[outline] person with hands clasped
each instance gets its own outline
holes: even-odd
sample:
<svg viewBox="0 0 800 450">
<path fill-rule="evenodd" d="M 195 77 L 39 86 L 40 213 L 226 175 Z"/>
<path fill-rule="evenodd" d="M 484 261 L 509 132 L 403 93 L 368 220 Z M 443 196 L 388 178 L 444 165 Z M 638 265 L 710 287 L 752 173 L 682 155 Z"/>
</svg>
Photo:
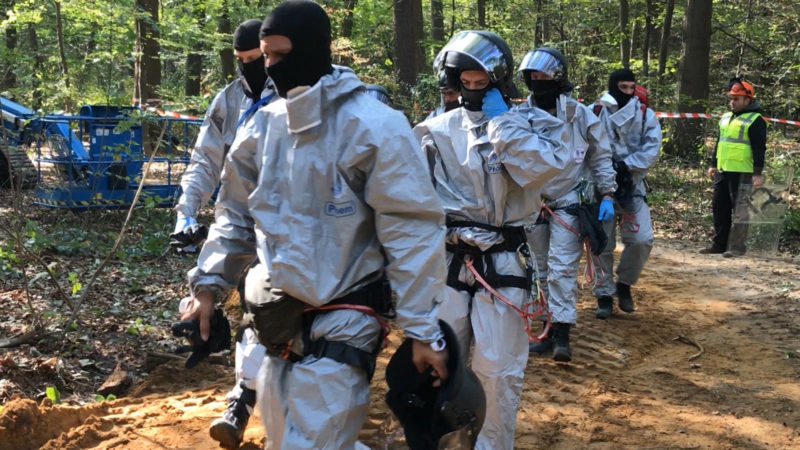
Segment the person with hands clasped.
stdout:
<svg viewBox="0 0 800 450">
<path fill-rule="evenodd" d="M 720 132 L 708 169 L 708 175 L 712 178 L 714 187 L 712 201 L 714 232 L 711 244 L 699 252 L 703 254 L 715 254 L 722 253 L 724 257 L 732 257 L 744 255 L 746 250 L 747 225 L 742 223 L 733 224 L 732 218 L 740 192 L 740 186 L 761 187 L 764 183 L 763 169 L 765 162 L 767 131 L 767 123 L 762 116 L 760 106 L 754 98 L 754 88 L 752 84 L 734 77 L 728 84 L 727 91 L 730 111 L 721 118 L 719 124 Z"/>
<path fill-rule="evenodd" d="M 448 87 L 460 93 L 461 106 L 418 124 L 414 129 L 428 164 L 431 181 L 442 202 L 447 220 L 447 285 L 438 315 L 451 326 L 460 343 L 461 354 L 467 359 L 473 342 L 471 366 L 486 392 L 486 418 L 477 439 L 476 448 L 498 450 L 513 449 L 516 417 L 528 355 L 527 317 L 522 309 L 531 303 L 532 272 L 524 228 L 526 221 L 541 208 L 541 188 L 565 167 L 567 149 L 562 143 L 535 132 L 521 115 L 509 112 L 508 99 L 518 95 L 512 81 L 514 67 L 512 55 L 506 43 L 496 34 L 485 31 L 463 31 L 455 35 L 441 51 Z"/>
<path fill-rule="evenodd" d="M 537 260 L 537 267 L 552 318 L 552 325 L 544 339 L 530 345 L 530 351 L 539 354 L 552 354 L 554 361 L 571 362 L 572 356 L 569 341 L 570 328 L 577 323 L 578 269 L 583 246 L 582 228 L 593 226 L 580 221 L 581 217 L 597 222 L 611 220 L 614 216 L 613 195 L 616 188 L 615 173 L 612 166 L 610 143 L 603 126 L 589 108 L 569 96 L 574 86 L 569 82 L 566 58 L 557 50 L 549 47 L 543 47 L 527 52 L 518 69 L 531 92 L 526 102 L 513 109 L 534 126 L 551 135 L 553 140 L 562 140 L 572 154 L 563 170 L 541 189 L 545 205 L 528 234 L 528 240 Z M 599 209 L 595 203 L 595 188 L 602 196 Z M 594 217 L 581 213 L 580 208 L 586 209 Z M 596 222 L 593 228 L 600 228 Z"/>
<path fill-rule="evenodd" d="M 259 341 L 268 349 L 257 382 L 257 405 L 267 433 L 267 448 L 316 449 L 353 449 L 368 413 L 369 383 L 388 327 L 384 317 L 392 314 L 412 343 L 413 363 L 418 372 L 430 367 L 442 379 L 448 379 L 448 353 L 437 317 L 445 276 L 444 254 L 445 224 L 441 202 L 427 178 L 428 173 L 405 116 L 367 94 L 364 86 L 350 69 L 331 66 L 331 28 L 328 16 L 318 4 L 307 0 L 286 0 L 274 8 L 260 28 L 261 49 L 266 55 L 267 72 L 282 100 L 258 110 L 231 146 L 222 179 L 215 220 L 188 281 L 195 300 L 183 319 L 198 318 L 202 337 L 207 337 L 213 308 L 238 281 L 243 270 L 250 265 L 244 284 L 245 317 L 252 323 Z"/>
</svg>

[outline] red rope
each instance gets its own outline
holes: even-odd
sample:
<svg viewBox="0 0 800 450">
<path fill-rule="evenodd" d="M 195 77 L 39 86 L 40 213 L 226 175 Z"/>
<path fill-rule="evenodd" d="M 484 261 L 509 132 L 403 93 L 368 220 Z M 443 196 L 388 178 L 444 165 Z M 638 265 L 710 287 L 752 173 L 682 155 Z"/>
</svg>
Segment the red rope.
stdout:
<svg viewBox="0 0 800 450">
<path fill-rule="evenodd" d="M 325 311 L 340 310 L 344 309 L 353 310 L 369 315 L 377 320 L 383 331 L 384 339 L 382 348 L 385 348 L 389 344 L 388 337 L 391 331 L 391 329 L 387 321 L 382 318 L 375 310 L 367 306 L 352 304 L 337 304 L 333 305 L 325 305 L 314 308 L 308 308 L 304 309 L 304 313 L 306 312 Z"/>
<path fill-rule="evenodd" d="M 496 298 L 511 308 L 519 314 L 523 320 L 525 325 L 525 330 L 530 342 L 534 341 L 538 342 L 547 337 L 551 324 L 552 314 L 547 308 L 546 301 L 537 281 L 537 299 L 531 302 L 523 303 L 522 309 L 516 306 L 505 297 L 488 284 L 480 274 L 474 267 L 471 258 L 465 259 L 465 265 L 479 283 L 491 294 Z M 545 327 L 541 334 L 535 337 L 533 335 L 530 328 L 530 320 L 545 314 L 547 318 Z M 536 307 L 532 313 L 526 312 L 532 307 Z"/>
</svg>

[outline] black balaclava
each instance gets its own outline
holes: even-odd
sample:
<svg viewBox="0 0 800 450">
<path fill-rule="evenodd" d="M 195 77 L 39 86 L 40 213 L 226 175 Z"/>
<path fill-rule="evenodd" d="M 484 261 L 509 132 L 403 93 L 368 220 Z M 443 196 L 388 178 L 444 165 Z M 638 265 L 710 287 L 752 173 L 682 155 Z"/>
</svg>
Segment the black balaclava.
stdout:
<svg viewBox="0 0 800 450">
<path fill-rule="evenodd" d="M 532 92 L 532 96 L 536 106 L 544 110 L 548 110 L 556 108 L 557 99 L 562 90 L 559 82 L 552 80 L 526 80 L 528 85 Z"/>
<path fill-rule="evenodd" d="M 459 100 L 453 100 L 451 101 L 442 103 L 445 112 L 447 112 L 454 109 L 459 107 L 461 105 L 460 104 Z"/>
<path fill-rule="evenodd" d="M 331 28 L 328 16 L 318 4 L 308 0 L 286 0 L 275 8 L 263 22 L 260 32 L 260 39 L 272 35 L 281 35 L 287 37 L 291 42 L 293 49 L 278 62 L 267 67 L 267 72 L 281 97 L 286 98 L 288 91 L 299 86 L 312 86 L 324 75 L 332 73 L 331 56 Z"/>
<path fill-rule="evenodd" d="M 635 76 L 631 70 L 623 68 L 624 69 L 619 69 L 612 72 L 609 78 L 608 90 L 610 94 L 617 102 L 619 108 L 623 108 L 633 96 L 633 94 L 626 94 L 619 90 L 618 86 L 618 82 L 623 81 L 628 81 L 635 82 Z"/>
<path fill-rule="evenodd" d="M 266 82 L 267 76 L 264 69 L 265 61 L 263 54 L 254 61 L 245 63 L 237 59 L 238 69 L 239 76 L 245 81 L 245 91 L 246 95 L 256 101 L 260 99 L 261 93 Z M 250 19 L 240 24 L 236 29 L 233 35 L 233 46 L 236 51 L 247 51 L 260 48 L 260 41 L 259 37 L 262 21 L 258 19 Z"/>
</svg>

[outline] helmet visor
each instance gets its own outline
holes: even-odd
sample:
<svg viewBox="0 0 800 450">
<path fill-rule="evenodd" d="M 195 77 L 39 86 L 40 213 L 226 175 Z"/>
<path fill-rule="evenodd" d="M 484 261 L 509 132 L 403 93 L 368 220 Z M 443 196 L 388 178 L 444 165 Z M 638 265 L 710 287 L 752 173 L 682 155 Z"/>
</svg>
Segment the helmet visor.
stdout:
<svg viewBox="0 0 800 450">
<path fill-rule="evenodd" d="M 371 88 L 367 88 L 365 91 L 367 95 L 368 95 L 378 100 L 387 105 L 391 106 L 392 102 L 391 98 L 383 91 L 377 89 Z"/>
<path fill-rule="evenodd" d="M 467 31 L 455 35 L 442 50 L 440 54 L 445 55 L 449 52 L 460 53 L 469 57 L 481 66 L 489 75 L 492 82 L 497 82 L 507 75 L 509 69 L 507 65 L 505 56 L 500 48 L 499 48 L 487 38 L 477 33 Z"/>
<path fill-rule="evenodd" d="M 544 51 L 530 51 L 523 58 L 518 70 L 520 72 L 529 70 L 543 72 L 552 78 L 557 71 L 564 72 L 563 64 L 553 55 Z"/>
</svg>

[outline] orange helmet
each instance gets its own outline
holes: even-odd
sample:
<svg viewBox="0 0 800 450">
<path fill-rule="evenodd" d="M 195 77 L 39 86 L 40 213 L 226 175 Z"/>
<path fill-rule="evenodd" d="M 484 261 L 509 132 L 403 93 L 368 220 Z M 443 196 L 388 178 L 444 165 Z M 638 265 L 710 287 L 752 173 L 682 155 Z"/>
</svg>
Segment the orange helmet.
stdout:
<svg viewBox="0 0 800 450">
<path fill-rule="evenodd" d="M 728 85 L 728 89 L 727 96 L 744 96 L 754 99 L 754 89 L 752 84 L 745 81 L 743 81 L 738 78 L 732 78 Z"/>
</svg>

